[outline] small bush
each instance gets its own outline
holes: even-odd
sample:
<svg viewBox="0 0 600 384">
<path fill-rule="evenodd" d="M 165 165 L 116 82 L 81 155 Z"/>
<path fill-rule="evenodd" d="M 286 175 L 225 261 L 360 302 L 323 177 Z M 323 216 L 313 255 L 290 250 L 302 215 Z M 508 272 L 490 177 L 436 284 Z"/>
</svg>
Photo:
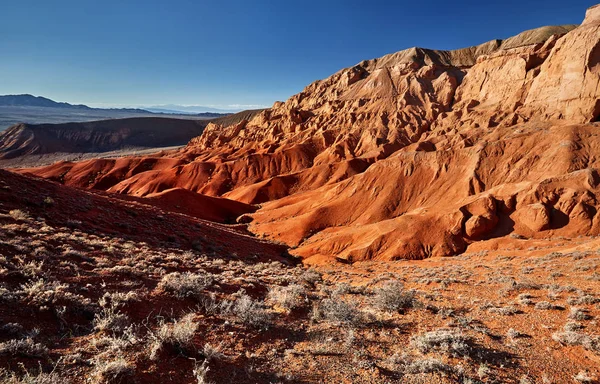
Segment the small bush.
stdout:
<svg viewBox="0 0 600 384">
<path fill-rule="evenodd" d="M 185 352 L 193 346 L 193 339 L 199 324 L 193 321 L 193 314 L 189 314 L 171 324 L 160 322 L 158 329 L 149 335 L 151 342 L 149 356 L 151 360 L 156 360 L 160 352 L 167 347 L 173 348 L 180 353 Z"/>
<path fill-rule="evenodd" d="M 588 320 L 592 318 L 593 317 L 589 315 L 587 310 L 582 308 L 574 307 L 573 306 L 570 310 L 569 318 L 575 320 L 580 320 L 578 321 L 584 320 Z"/>
<path fill-rule="evenodd" d="M 499 314 L 505 316 L 511 316 L 522 312 L 516 307 L 512 305 L 507 305 L 509 306 L 499 307 L 492 307 L 488 309 L 488 312 L 493 313 Z"/>
<path fill-rule="evenodd" d="M 600 303 L 600 298 L 598 298 L 592 295 L 586 294 L 582 294 L 576 297 L 572 296 L 567 299 L 567 303 L 570 305 L 592 305 L 598 303 Z"/>
<path fill-rule="evenodd" d="M 411 338 L 410 344 L 422 353 L 427 353 L 433 351 L 448 353 L 454 356 L 468 356 L 471 351 L 470 342 L 471 344 L 471 339 L 459 332 L 448 329 L 440 329 L 420 335 L 416 335 Z"/>
<path fill-rule="evenodd" d="M 363 314 L 354 303 L 348 302 L 339 297 L 335 296 L 334 297 L 323 299 L 316 307 L 313 312 L 313 320 L 323 320 L 348 324 L 355 325 L 359 325 L 363 320 Z"/>
<path fill-rule="evenodd" d="M 523 337 L 524 335 L 524 334 L 512 328 L 510 328 L 507 332 L 506 337 L 510 339 L 514 339 Z"/>
<path fill-rule="evenodd" d="M 382 287 L 375 290 L 374 303 L 378 309 L 389 312 L 399 312 L 414 306 L 415 300 L 415 295 L 414 291 L 406 291 L 402 283 L 396 279 L 385 283 Z"/>
<path fill-rule="evenodd" d="M 31 218 L 28 213 L 25 212 L 21 210 L 16 209 L 14 210 L 9 211 L 9 214 L 14 220 L 19 221 L 29 221 L 32 219 Z"/>
<path fill-rule="evenodd" d="M 123 358 L 118 358 L 118 359 L 106 362 L 102 361 L 96 362 L 95 375 L 98 382 L 107 383 L 127 383 L 129 378 L 133 377 L 135 371 L 133 366 Z"/>
<path fill-rule="evenodd" d="M 597 382 L 595 377 L 591 376 L 587 371 L 580 371 L 577 375 L 573 377 L 574 380 L 579 383 L 587 383 L 591 384 Z"/>
<path fill-rule="evenodd" d="M 293 284 L 285 287 L 276 286 L 269 289 L 268 300 L 269 300 L 285 310 L 290 311 L 300 307 L 307 302 L 307 292 L 303 285 Z"/>
<path fill-rule="evenodd" d="M 48 351 L 47 347 L 41 344 L 35 342 L 30 338 L 24 338 L 26 339 L 11 340 L 4 342 L 0 343 L 0 355 L 17 355 L 25 357 L 43 357 L 47 355 Z"/>
<path fill-rule="evenodd" d="M 208 381 L 207 377 L 208 373 L 210 370 L 208 366 L 208 361 L 206 360 L 201 364 L 197 364 L 196 362 L 193 372 L 193 374 L 197 382 L 197 384 L 212 384 Z"/>
<path fill-rule="evenodd" d="M 217 346 L 213 346 L 213 345 L 206 343 L 208 344 L 205 344 L 201 351 L 202 355 L 205 359 L 207 361 L 216 361 L 221 359 L 224 358 L 224 355 L 221 351 L 221 345 Z"/>
<path fill-rule="evenodd" d="M 427 359 L 416 360 L 411 362 L 405 366 L 404 371 L 405 374 L 420 374 L 439 373 L 449 375 L 456 373 L 454 367 L 448 365 L 437 359 L 425 358 Z"/>
<path fill-rule="evenodd" d="M 561 332 L 557 332 L 552 335 L 553 340 L 565 345 L 574 346 L 581 346 L 586 349 L 595 352 L 600 353 L 600 337 L 593 337 L 586 334 L 581 333 L 574 331 L 564 330 Z"/>
<path fill-rule="evenodd" d="M 271 324 L 272 318 L 271 314 L 265 309 L 262 302 L 256 301 L 246 294 L 242 294 L 233 304 L 230 310 L 235 317 L 244 324 L 260 328 L 267 327 Z"/>
<path fill-rule="evenodd" d="M 120 312 L 115 304 L 111 304 L 106 307 L 102 308 L 101 312 L 95 314 L 94 319 L 94 329 L 99 331 L 110 332 L 118 333 L 123 331 L 128 325 L 129 321 L 128 317 L 124 314 Z"/>
<path fill-rule="evenodd" d="M 0 369 L 0 382 L 4 384 L 67 384 L 71 383 L 70 379 L 61 376 L 54 372 L 47 373 L 41 372 L 41 370 L 37 373 L 27 371 L 22 375 L 18 375 L 17 373 L 9 371 L 4 369 Z"/>
<path fill-rule="evenodd" d="M 318 283 L 322 282 L 322 276 L 320 273 L 313 269 L 309 269 L 302 275 L 302 279 L 307 282 L 314 285 Z"/>
<path fill-rule="evenodd" d="M 195 274 L 188 272 L 181 273 L 177 272 L 173 272 L 164 276 L 159 284 L 157 288 L 173 294 L 179 298 L 184 298 L 189 297 L 200 298 L 203 296 L 205 289 L 213 283 L 213 278 L 208 275 Z"/>
<path fill-rule="evenodd" d="M 547 301 L 541 301 L 537 303 L 536 303 L 534 307 L 537 310 L 549 310 L 556 309 L 558 308 L 554 305 Z"/>
<path fill-rule="evenodd" d="M 533 301 L 531 300 L 533 296 L 531 294 L 525 293 L 523 293 L 518 295 L 517 299 L 521 305 L 529 305 L 533 303 Z"/>
</svg>

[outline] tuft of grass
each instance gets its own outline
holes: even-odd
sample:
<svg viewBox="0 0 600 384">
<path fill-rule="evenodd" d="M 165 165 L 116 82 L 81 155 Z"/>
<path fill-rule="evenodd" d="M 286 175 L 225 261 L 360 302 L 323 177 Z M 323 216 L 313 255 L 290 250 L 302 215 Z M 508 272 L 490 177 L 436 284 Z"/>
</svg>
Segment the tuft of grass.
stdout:
<svg viewBox="0 0 600 384">
<path fill-rule="evenodd" d="M 554 340 L 564 345 L 575 346 L 581 346 L 586 349 L 600 354 L 600 337 L 595 337 L 582 333 L 572 330 L 567 329 L 566 325 L 564 330 L 559 332 L 555 332 L 552 336 L 553 340 Z"/>
<path fill-rule="evenodd" d="M 0 369 L 0 382 L 4 384 L 70 384 L 71 380 L 67 377 L 63 377 L 54 372 L 44 373 L 41 369 L 36 373 L 27 370 L 23 368 L 25 374 L 20 375 L 15 372 L 9 371 L 5 369 Z"/>
<path fill-rule="evenodd" d="M 242 294 L 233 304 L 230 310 L 231 312 L 238 320 L 247 325 L 262 328 L 268 328 L 272 321 L 272 315 L 264 307 L 263 302 L 256 301 L 246 294 Z"/>
<path fill-rule="evenodd" d="M 10 211 L 9 210 L 9 214 L 14 220 L 19 221 L 31 221 L 31 218 L 27 212 L 17 209 L 15 209 Z"/>
<path fill-rule="evenodd" d="M 118 310 L 116 305 L 112 304 L 106 307 L 102 308 L 101 312 L 95 314 L 94 321 L 94 329 L 98 331 L 110 332 L 117 333 L 121 332 L 128 326 L 129 322 L 129 318 Z"/>
<path fill-rule="evenodd" d="M 306 289 L 302 285 L 296 284 L 292 284 L 284 287 L 276 286 L 269 289 L 268 300 L 287 311 L 291 311 L 304 305 L 308 301 Z"/>
<path fill-rule="evenodd" d="M 447 353 L 453 356 L 468 356 L 471 352 L 471 348 L 470 343 L 472 342 L 471 338 L 466 336 L 460 332 L 449 329 L 439 329 L 419 335 L 415 335 L 411 338 L 410 345 L 417 349 L 422 353 L 427 353 L 435 351 Z"/>
<path fill-rule="evenodd" d="M 198 327 L 198 323 L 193 320 L 194 314 L 189 314 L 171 324 L 162 322 L 159 325 L 158 329 L 149 335 L 150 342 L 149 351 L 149 356 L 151 360 L 156 360 L 158 357 L 161 351 L 168 347 L 175 349 L 179 353 L 183 353 L 189 351 L 193 346 L 193 339 Z"/>
<path fill-rule="evenodd" d="M 159 283 L 157 288 L 173 294 L 179 298 L 193 297 L 199 299 L 204 295 L 205 289 L 213 283 L 213 277 L 207 274 L 196 274 L 188 272 L 181 273 L 177 272 L 166 274 Z"/>
<path fill-rule="evenodd" d="M 193 374 L 197 382 L 197 384 L 211 384 L 211 383 L 207 378 L 208 373 L 210 370 L 207 359 L 200 364 L 196 363 L 193 372 Z"/>
<path fill-rule="evenodd" d="M 429 358 L 424 358 L 426 359 L 415 360 L 406 365 L 404 369 L 404 374 L 422 374 L 437 373 L 447 375 L 451 375 L 457 373 L 454 367 L 448 365 L 437 359 Z"/>
<path fill-rule="evenodd" d="M 570 310 L 569 317 L 570 319 L 575 320 L 581 321 L 584 320 L 588 320 L 592 318 L 592 316 L 588 313 L 589 311 L 585 309 L 576 307 L 572 307 Z"/>
<path fill-rule="evenodd" d="M 129 379 L 133 378 L 135 371 L 133 366 L 123 358 L 119 358 L 109 361 L 97 361 L 95 365 L 95 371 L 94 375 L 97 381 L 103 383 L 126 383 L 130 382 Z"/>
<path fill-rule="evenodd" d="M 375 307 L 386 312 L 399 312 L 412 307 L 415 305 L 415 291 L 406 291 L 402 283 L 397 280 L 392 280 L 385 283 L 382 287 L 375 290 L 374 301 Z"/>
<path fill-rule="evenodd" d="M 590 375 L 589 372 L 585 371 L 579 371 L 577 375 L 573 377 L 574 380 L 579 383 L 589 383 L 587 384 L 597 383 L 597 381 L 595 377 Z"/>
<path fill-rule="evenodd" d="M 40 343 L 36 343 L 30 338 L 26 338 L 24 339 L 15 339 L 0 343 L 0 355 L 10 355 L 14 356 L 16 355 L 24 357 L 43 357 L 47 355 L 48 351 L 47 347 Z"/>
<path fill-rule="evenodd" d="M 357 326 L 362 324 L 364 321 L 364 316 L 356 304 L 347 301 L 337 296 L 332 296 L 334 297 L 322 299 L 317 306 L 313 309 L 313 320 L 321 320 Z"/>
</svg>

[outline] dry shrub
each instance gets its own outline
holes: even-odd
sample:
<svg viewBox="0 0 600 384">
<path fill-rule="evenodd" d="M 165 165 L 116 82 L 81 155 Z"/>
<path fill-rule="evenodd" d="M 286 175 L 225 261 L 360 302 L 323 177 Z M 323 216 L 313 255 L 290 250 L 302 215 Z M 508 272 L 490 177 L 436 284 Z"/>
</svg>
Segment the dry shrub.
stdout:
<svg viewBox="0 0 600 384">
<path fill-rule="evenodd" d="M 158 329 L 149 335 L 150 341 L 150 347 L 149 356 L 151 360 L 156 360 L 158 357 L 160 352 L 167 347 L 171 347 L 180 353 L 186 352 L 193 347 L 193 339 L 198 327 L 198 323 L 193 321 L 194 314 L 189 314 L 171 324 L 162 322 L 159 323 Z"/>
<path fill-rule="evenodd" d="M 177 272 L 167 274 L 163 277 L 157 288 L 173 294 L 179 298 L 184 298 L 189 297 L 200 298 L 203 296 L 205 289 L 213 283 L 213 279 L 212 276 L 205 274 L 196 274 L 188 272 L 181 273 Z"/>
<path fill-rule="evenodd" d="M 399 312 L 412 307 L 415 305 L 415 291 L 406 291 L 402 283 L 397 280 L 392 280 L 385 283 L 382 287 L 375 290 L 374 303 L 378 309 L 389 312 Z"/>
</svg>

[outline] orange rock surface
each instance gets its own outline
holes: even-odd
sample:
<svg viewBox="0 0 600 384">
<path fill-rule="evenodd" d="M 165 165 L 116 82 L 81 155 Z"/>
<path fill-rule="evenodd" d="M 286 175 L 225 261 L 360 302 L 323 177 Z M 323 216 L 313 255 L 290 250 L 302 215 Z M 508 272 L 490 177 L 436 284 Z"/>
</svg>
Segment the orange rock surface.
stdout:
<svg viewBox="0 0 600 384">
<path fill-rule="evenodd" d="M 309 85 L 300 93 L 247 120 L 224 126 L 212 123 L 183 149 L 163 157 L 88 161 L 81 163 L 61 163 L 45 168 L 21 170 L 76 186 L 138 196 L 153 196 L 175 188 L 232 199 L 249 204 L 262 204 L 254 214 L 242 216 L 252 232 L 290 245 L 292 253 L 314 261 L 336 259 L 348 261 L 375 259 L 421 258 L 459 254 L 474 242 L 512 235 L 535 237 L 600 235 L 598 208 L 600 139 L 598 135 L 600 108 L 600 7 L 590 7 L 581 26 L 542 27 L 505 40 L 494 40 L 479 46 L 453 51 L 437 51 L 413 48 L 361 63 Z"/>
</svg>

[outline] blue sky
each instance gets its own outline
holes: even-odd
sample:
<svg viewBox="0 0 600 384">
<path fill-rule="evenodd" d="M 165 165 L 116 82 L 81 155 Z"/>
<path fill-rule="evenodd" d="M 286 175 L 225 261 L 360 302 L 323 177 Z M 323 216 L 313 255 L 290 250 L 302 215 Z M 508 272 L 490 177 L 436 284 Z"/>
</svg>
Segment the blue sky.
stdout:
<svg viewBox="0 0 600 384">
<path fill-rule="evenodd" d="M 200 105 L 240 109 L 251 106 L 270 105 L 277 100 L 283 100 L 300 91 L 308 84 L 361 61 L 414 46 L 439 49 L 453 49 L 477 44 L 496 38 L 506 38 L 524 30 L 546 25 L 581 23 L 587 7 L 594 5 L 594 1 L 569 0 L 445 1 L 354 1 L 285 1 L 192 1 L 174 0 L 170 1 L 0 0 L 0 94 L 31 93 L 62 101 L 100 106 L 130 106 L 167 104 Z"/>
</svg>

